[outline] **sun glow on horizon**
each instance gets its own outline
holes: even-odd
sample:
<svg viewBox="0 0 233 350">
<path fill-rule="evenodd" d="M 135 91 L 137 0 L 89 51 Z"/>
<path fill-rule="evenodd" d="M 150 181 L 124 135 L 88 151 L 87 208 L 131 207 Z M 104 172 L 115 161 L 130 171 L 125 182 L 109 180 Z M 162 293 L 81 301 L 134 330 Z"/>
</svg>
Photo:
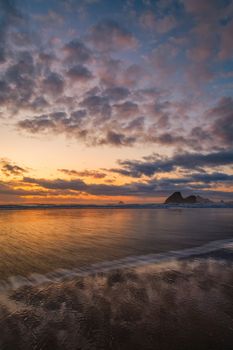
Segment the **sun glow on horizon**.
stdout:
<svg viewBox="0 0 233 350">
<path fill-rule="evenodd" d="M 232 92 L 233 70 L 232 32 L 233 25 L 232 1 L 166 0 L 147 1 L 135 0 L 127 2 L 106 0 L 88 1 L 37 1 L 5 0 L 0 3 L 0 76 L 0 143 L 1 147 L 0 164 L 0 203 L 53 202 L 57 203 L 70 202 L 104 203 L 121 201 L 128 202 L 162 202 L 171 192 L 178 191 L 197 194 L 214 199 L 232 200 L 233 184 L 233 96 Z"/>
</svg>

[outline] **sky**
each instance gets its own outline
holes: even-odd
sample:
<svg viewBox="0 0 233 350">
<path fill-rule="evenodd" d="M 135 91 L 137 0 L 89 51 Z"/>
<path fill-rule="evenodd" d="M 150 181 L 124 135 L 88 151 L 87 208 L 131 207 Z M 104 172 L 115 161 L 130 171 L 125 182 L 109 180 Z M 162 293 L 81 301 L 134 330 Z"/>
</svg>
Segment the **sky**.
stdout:
<svg viewBox="0 0 233 350">
<path fill-rule="evenodd" d="M 215 200 L 233 200 L 233 0 L 14 0 L 0 0 L 0 203 L 117 203 L 121 200 L 125 203 L 161 202 L 174 191 L 180 191 L 184 194 L 196 194 Z"/>
</svg>

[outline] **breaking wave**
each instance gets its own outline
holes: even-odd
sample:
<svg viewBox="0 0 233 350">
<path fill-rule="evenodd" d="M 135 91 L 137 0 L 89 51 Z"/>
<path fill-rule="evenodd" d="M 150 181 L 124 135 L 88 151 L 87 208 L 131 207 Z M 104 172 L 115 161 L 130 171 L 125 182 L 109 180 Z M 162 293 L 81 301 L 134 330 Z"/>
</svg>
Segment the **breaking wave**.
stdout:
<svg viewBox="0 0 233 350">
<path fill-rule="evenodd" d="M 174 260 L 178 260 L 210 253 L 223 249 L 229 249 L 233 248 L 233 239 L 227 239 L 225 240 L 219 240 L 210 242 L 201 246 L 178 250 L 172 250 L 167 252 L 143 255 L 137 256 L 133 256 L 116 260 L 101 262 L 79 268 L 69 269 L 58 269 L 50 273 L 44 274 L 33 273 L 29 277 L 17 276 L 12 276 L 5 280 L 0 282 L 0 292 L 17 289 L 26 286 L 37 286 L 46 283 L 59 282 L 65 279 L 70 279 L 76 277 L 82 277 L 99 273 L 105 273 L 113 270 L 125 268 L 132 268 Z"/>
</svg>

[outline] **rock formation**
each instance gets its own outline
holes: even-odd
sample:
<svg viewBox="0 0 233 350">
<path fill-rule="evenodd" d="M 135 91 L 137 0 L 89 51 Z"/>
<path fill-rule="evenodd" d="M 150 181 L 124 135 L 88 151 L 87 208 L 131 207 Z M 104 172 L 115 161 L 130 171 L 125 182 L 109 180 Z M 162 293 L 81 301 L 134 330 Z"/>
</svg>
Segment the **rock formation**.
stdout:
<svg viewBox="0 0 233 350">
<path fill-rule="evenodd" d="M 200 196 L 191 195 L 185 198 L 182 196 L 181 192 L 175 192 L 165 200 L 165 204 L 196 204 L 200 203 L 201 204 L 206 203 L 210 203 L 212 202 L 208 199 L 204 198 Z"/>
</svg>

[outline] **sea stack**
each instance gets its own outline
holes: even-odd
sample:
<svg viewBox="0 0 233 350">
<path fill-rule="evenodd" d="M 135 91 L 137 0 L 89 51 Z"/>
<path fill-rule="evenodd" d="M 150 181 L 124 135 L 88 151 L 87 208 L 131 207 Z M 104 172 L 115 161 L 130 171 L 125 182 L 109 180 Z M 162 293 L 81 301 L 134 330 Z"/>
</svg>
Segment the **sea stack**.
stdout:
<svg viewBox="0 0 233 350">
<path fill-rule="evenodd" d="M 181 194 L 181 192 L 174 192 L 173 194 L 166 199 L 165 204 L 177 204 L 184 203 L 184 199 Z"/>
<path fill-rule="evenodd" d="M 189 196 L 185 198 L 182 196 L 181 192 L 175 192 L 167 198 L 164 203 L 167 204 L 205 204 L 209 204 L 213 202 L 208 199 L 209 198 L 204 198 L 200 196 L 192 195 Z"/>
</svg>

